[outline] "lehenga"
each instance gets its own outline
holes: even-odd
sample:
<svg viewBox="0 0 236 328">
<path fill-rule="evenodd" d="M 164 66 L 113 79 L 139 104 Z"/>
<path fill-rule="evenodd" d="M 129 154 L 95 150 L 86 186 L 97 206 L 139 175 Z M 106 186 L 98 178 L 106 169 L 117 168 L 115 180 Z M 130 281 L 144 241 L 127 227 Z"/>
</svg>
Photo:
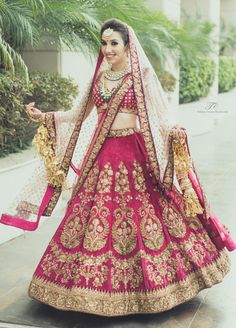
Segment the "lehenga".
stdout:
<svg viewBox="0 0 236 328">
<path fill-rule="evenodd" d="M 163 192 L 157 185 L 148 171 L 147 156 L 142 131 L 136 127 L 117 130 L 111 130 L 99 154 L 82 187 L 68 208 L 63 219 L 51 240 L 36 269 L 29 287 L 29 296 L 59 309 L 87 312 L 105 316 L 115 316 L 139 313 L 152 313 L 164 311 L 192 298 L 201 290 L 220 282 L 230 269 L 229 257 L 225 249 L 218 249 L 202 224 L 203 217 L 199 214 L 194 217 L 186 217 L 181 208 L 181 197 L 177 190 L 171 193 Z M 131 88 L 127 94 L 124 103 L 128 111 L 135 111 Z M 95 102 L 99 106 L 98 111 L 102 111 L 103 102 L 99 98 L 98 88 L 95 88 Z"/>
<path fill-rule="evenodd" d="M 77 176 L 65 215 L 45 251 L 33 275 L 28 291 L 30 297 L 59 309 L 86 312 L 106 316 L 116 316 L 140 313 L 155 313 L 167 310 L 194 297 L 201 290 L 220 282 L 230 269 L 230 261 L 227 251 L 236 249 L 236 245 L 226 228 L 217 219 L 210 210 L 188 148 L 187 137 L 174 139 L 171 133 L 172 127 L 168 119 L 168 105 L 160 83 L 132 28 L 127 26 L 129 37 L 129 58 L 132 70 L 125 78 L 108 103 L 102 100 L 96 82 L 104 61 L 103 55 L 100 51 L 93 79 L 89 84 L 79 107 L 65 113 L 57 112 L 46 112 L 45 122 L 40 126 L 35 138 L 39 151 L 44 161 L 34 175 L 11 208 L 1 215 L 0 222 L 27 230 L 36 230 L 41 216 L 50 216 L 71 173 Z M 138 114 L 139 127 L 116 130 L 110 128 L 118 111 Z M 88 121 L 83 122 L 92 92 L 99 116 L 89 114 Z M 97 125 L 92 129 L 89 124 L 97 121 Z"/>
</svg>

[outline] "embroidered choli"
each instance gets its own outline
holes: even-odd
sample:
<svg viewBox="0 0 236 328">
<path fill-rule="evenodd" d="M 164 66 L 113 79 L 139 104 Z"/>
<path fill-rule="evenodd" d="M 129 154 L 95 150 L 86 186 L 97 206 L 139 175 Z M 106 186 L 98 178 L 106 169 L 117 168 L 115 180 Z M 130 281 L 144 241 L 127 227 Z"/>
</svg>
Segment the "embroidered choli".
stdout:
<svg viewBox="0 0 236 328">
<path fill-rule="evenodd" d="M 134 92 L 133 83 L 130 88 L 127 91 L 120 105 L 118 112 L 138 114 L 137 109 L 137 104 Z M 102 82 L 97 79 L 94 85 L 92 97 L 95 105 L 97 109 L 97 113 L 99 114 L 105 110 L 107 109 L 108 101 L 103 98 L 100 93 L 99 88 L 99 84 Z"/>
</svg>

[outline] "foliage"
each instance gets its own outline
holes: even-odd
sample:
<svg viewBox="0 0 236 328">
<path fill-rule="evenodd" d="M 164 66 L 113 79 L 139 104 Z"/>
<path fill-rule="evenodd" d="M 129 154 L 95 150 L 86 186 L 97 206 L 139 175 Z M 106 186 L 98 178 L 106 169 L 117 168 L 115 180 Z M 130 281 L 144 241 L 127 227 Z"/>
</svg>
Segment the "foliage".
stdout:
<svg viewBox="0 0 236 328">
<path fill-rule="evenodd" d="M 157 75 L 164 90 L 169 92 L 173 92 L 175 88 L 176 84 L 176 79 L 172 74 L 165 70 L 162 70 L 157 72 Z"/>
<path fill-rule="evenodd" d="M 220 56 L 219 67 L 219 91 L 220 93 L 229 91 L 230 90 L 235 87 L 236 87 L 236 58 L 234 57 L 232 57 Z"/>
<path fill-rule="evenodd" d="M 207 96 L 212 85 L 215 77 L 215 64 L 212 59 L 204 57 L 198 58 L 192 64 L 188 61 L 181 60 L 180 65 L 180 94 L 179 92 L 180 103 L 186 103 L 199 100 L 202 97 Z"/>
<path fill-rule="evenodd" d="M 236 27 L 232 25 L 225 25 L 227 24 L 223 21 L 222 21 L 220 29 L 220 38 L 219 42 L 220 50 L 220 55 L 224 55 L 226 50 L 236 50 Z"/>
<path fill-rule="evenodd" d="M 24 110 L 24 104 L 32 100 L 35 101 L 37 107 L 44 111 L 55 111 L 72 107 L 72 101 L 77 93 L 77 86 L 73 84 L 71 79 L 67 79 L 59 76 L 58 74 L 34 73 L 30 79 L 30 83 L 28 84 L 23 80 L 9 74 L 0 74 L 0 157 L 8 155 L 10 153 L 17 152 L 28 147 L 29 146 L 39 124 L 30 120 Z"/>
<path fill-rule="evenodd" d="M 112 17 L 118 18 L 130 25 L 134 28 L 145 50 L 156 70 L 163 70 L 166 59 L 170 54 L 175 58 L 177 64 L 178 58 L 191 58 L 199 54 L 205 54 L 211 50 L 209 35 L 212 29 L 211 24 L 202 22 L 198 19 L 193 21 L 187 20 L 179 27 L 168 19 L 161 13 L 156 11 L 152 11 L 148 9 L 144 0 L 69 0 L 0 0 L 0 29 L 2 36 L 0 40 L 0 50 L 2 66 L 13 71 L 15 66 L 21 69 L 22 76 L 27 76 L 27 70 L 19 56 L 22 50 L 27 44 L 35 48 L 42 42 L 60 49 L 66 46 L 70 49 L 81 51 L 91 58 L 96 55 L 100 44 L 99 30 L 103 21 Z"/>
<path fill-rule="evenodd" d="M 44 112 L 53 111 L 64 110 L 68 110 L 72 107 L 73 99 L 77 96 L 78 92 L 78 87 L 73 82 L 72 78 L 65 78 L 61 76 L 57 73 L 50 73 L 30 72 L 30 79 L 29 88 L 31 91 L 32 95 L 27 97 L 25 100 L 26 103 L 30 102 L 35 101 L 36 105 L 38 104 L 40 109 Z"/>
</svg>

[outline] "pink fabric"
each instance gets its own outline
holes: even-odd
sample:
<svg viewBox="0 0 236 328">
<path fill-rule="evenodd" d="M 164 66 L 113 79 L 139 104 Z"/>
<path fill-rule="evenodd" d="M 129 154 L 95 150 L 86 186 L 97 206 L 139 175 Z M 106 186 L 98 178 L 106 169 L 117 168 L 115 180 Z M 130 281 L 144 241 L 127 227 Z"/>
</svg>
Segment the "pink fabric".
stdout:
<svg viewBox="0 0 236 328">
<path fill-rule="evenodd" d="M 137 105 L 134 90 L 132 85 L 126 93 L 123 99 L 120 104 L 120 107 L 127 108 L 131 110 L 132 111 L 136 111 L 137 113 Z M 97 80 L 94 85 L 93 95 L 93 99 L 94 103 L 98 110 L 100 110 L 98 109 L 106 103 L 106 102 L 101 96 L 100 92 L 99 91 L 99 81 Z"/>
<path fill-rule="evenodd" d="M 162 194 L 154 182 L 146 164 L 146 153 L 142 133 L 135 133 L 128 136 L 107 138 L 84 184 L 67 210 L 65 215 L 45 251 L 34 273 L 38 277 L 63 287 L 70 289 L 77 287 L 83 287 L 106 291 L 125 291 L 144 290 L 148 291 L 166 286 L 183 279 L 191 272 L 205 266 L 215 260 L 219 255 L 218 247 L 206 232 L 204 224 L 199 216 L 190 220 L 184 217 L 180 212 L 178 195 L 174 190 L 170 193 Z M 114 280 L 119 280 L 119 273 L 112 263 L 111 258 L 116 259 L 127 259 L 127 263 L 132 263 L 132 267 L 140 271 L 140 281 L 132 281 L 129 277 L 129 269 L 131 265 L 127 266 L 127 280 L 121 278 L 118 286 Z M 155 273 L 161 279 L 152 279 L 151 270 L 154 259 L 158 259 L 160 265 L 160 273 L 156 267 Z M 93 262 L 96 273 L 90 274 L 89 270 L 93 270 Z M 104 258 L 100 263 L 97 259 Z M 172 245 L 167 252 L 168 245 Z M 168 272 L 165 276 L 161 272 Z M 108 251 L 109 257 L 105 257 Z M 74 257 L 74 260 L 66 261 Z M 140 258 L 137 254 L 142 254 Z"/>
<path fill-rule="evenodd" d="M 38 212 L 37 219 L 36 221 L 28 221 L 19 217 L 14 217 L 10 215 L 6 214 L 2 214 L 1 217 L 0 222 L 4 224 L 9 225 L 26 230 L 32 231 L 37 229 L 41 217 L 43 212 L 47 205 L 53 194 L 53 189 L 49 184 L 42 200 L 42 202 L 40 208 Z"/>
</svg>

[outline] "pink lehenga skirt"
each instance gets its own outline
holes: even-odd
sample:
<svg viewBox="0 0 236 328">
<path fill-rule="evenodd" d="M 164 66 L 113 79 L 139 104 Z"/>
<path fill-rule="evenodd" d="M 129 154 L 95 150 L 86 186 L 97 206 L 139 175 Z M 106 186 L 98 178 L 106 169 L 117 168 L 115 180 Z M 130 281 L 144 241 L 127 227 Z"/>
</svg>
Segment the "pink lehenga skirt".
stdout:
<svg viewBox="0 0 236 328">
<path fill-rule="evenodd" d="M 185 217 L 174 200 L 166 197 L 154 183 L 147 169 L 144 142 L 141 132 L 134 129 L 124 129 L 110 132 L 84 184 L 73 201 L 45 251 L 34 273 L 28 290 L 29 296 L 58 309 L 84 312 L 107 316 L 115 316 L 139 313 L 155 313 L 167 310 L 194 297 L 202 290 L 220 282 L 229 270 L 230 263 L 227 251 L 218 249 L 203 226 L 199 215 L 190 219 Z"/>
</svg>

